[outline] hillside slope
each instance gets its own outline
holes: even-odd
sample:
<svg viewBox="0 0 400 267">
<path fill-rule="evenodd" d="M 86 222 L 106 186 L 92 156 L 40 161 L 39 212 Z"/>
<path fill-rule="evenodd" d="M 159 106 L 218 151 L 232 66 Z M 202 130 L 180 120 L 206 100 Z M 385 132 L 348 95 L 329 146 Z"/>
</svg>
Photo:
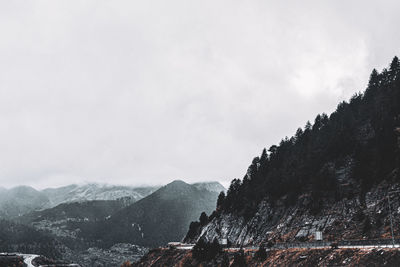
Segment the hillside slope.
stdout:
<svg viewBox="0 0 400 267">
<path fill-rule="evenodd" d="M 196 242 L 201 236 L 209 240 L 227 238 L 233 243 L 244 245 L 249 244 L 258 244 L 269 241 L 306 241 L 312 239 L 316 230 L 322 231 L 325 238 L 330 240 L 372 238 L 388 238 L 390 234 L 389 213 L 394 212 L 394 225 L 400 224 L 398 193 L 389 195 L 393 206 L 388 210 L 387 192 L 399 189 L 400 135 L 400 63 L 396 56 L 389 67 L 380 73 L 374 70 L 371 75 L 368 87 L 364 94 L 355 94 L 348 103 L 343 101 L 329 117 L 325 114 L 318 115 L 313 124 L 308 122 L 304 129 L 299 128 L 293 137 L 283 139 L 279 145 L 264 149 L 260 157 L 254 158 L 243 179 L 233 180 L 227 194 L 219 197 L 216 211 L 207 225 L 193 224 L 186 237 L 185 242 Z M 394 230 L 397 236 L 400 229 L 396 226 Z"/>
<path fill-rule="evenodd" d="M 19 186 L 9 189 L 0 188 L 0 218 L 9 218 L 16 217 L 31 211 L 41 209 L 49 205 L 50 201 L 47 196 L 43 193 L 31 187 L 27 186 Z"/>
<path fill-rule="evenodd" d="M 102 240 L 105 245 L 109 246 L 116 243 L 131 243 L 146 246 L 156 246 L 163 245 L 171 241 L 178 241 L 182 239 L 186 233 L 189 222 L 197 219 L 202 211 L 209 213 L 215 208 L 218 193 L 202 189 L 198 189 L 194 186 L 181 181 L 175 181 L 157 190 L 152 194 L 112 215 L 111 218 L 103 222 L 82 225 L 81 230 L 81 236 L 87 239 Z"/>
<path fill-rule="evenodd" d="M 16 252 L 34 254 L 39 254 L 44 255 L 48 257 L 58 257 L 61 255 L 61 251 L 66 249 L 65 247 L 57 241 L 50 235 L 36 230 L 30 227 L 5 220 L 0 220 L 0 252 Z"/>
</svg>

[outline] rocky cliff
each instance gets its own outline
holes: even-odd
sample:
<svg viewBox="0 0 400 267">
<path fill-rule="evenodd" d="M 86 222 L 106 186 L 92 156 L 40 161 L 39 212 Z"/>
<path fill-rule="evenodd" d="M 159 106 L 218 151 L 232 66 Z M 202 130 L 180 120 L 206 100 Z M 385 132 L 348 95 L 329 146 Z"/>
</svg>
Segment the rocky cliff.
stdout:
<svg viewBox="0 0 400 267">
<path fill-rule="evenodd" d="M 308 207 L 312 200 L 310 194 L 305 194 L 299 197 L 296 205 L 286 207 L 284 196 L 273 206 L 265 201 L 261 202 L 255 215 L 249 220 L 232 213 L 222 213 L 217 215 L 206 225 L 200 229 L 197 235 L 191 238 L 187 236 L 184 241 L 188 243 L 196 243 L 200 237 L 210 241 L 216 238 L 220 241 L 226 237 L 232 244 L 246 246 L 254 244 L 256 245 L 270 241 L 277 242 L 309 241 L 314 240 L 315 231 L 322 231 L 324 239 L 330 241 L 341 240 L 390 238 L 390 219 L 389 212 L 391 211 L 393 216 L 394 234 L 398 235 L 400 230 L 398 226 L 400 222 L 400 211 L 398 194 L 391 194 L 391 207 L 390 211 L 387 196 L 387 191 L 399 189 L 398 183 L 392 183 L 392 180 L 385 180 L 366 194 L 365 200 L 361 201 L 356 197 L 346 197 L 336 202 L 334 198 L 326 200 L 318 214 L 312 214 Z"/>
</svg>

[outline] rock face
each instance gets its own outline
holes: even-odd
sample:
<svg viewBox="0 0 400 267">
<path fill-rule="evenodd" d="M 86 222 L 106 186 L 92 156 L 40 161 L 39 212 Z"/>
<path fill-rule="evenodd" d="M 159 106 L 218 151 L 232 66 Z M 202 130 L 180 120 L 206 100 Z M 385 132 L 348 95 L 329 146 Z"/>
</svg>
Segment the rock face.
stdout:
<svg viewBox="0 0 400 267">
<path fill-rule="evenodd" d="M 187 236 L 184 241 L 188 243 L 196 243 L 200 237 L 212 242 L 216 238 L 220 241 L 225 238 L 233 244 L 246 246 L 255 244 L 256 245 L 270 241 L 275 242 L 309 241 L 314 240 L 316 231 L 322 231 L 324 240 L 333 241 L 338 240 L 390 238 L 390 219 L 389 212 L 393 214 L 394 225 L 399 225 L 400 221 L 399 193 L 391 195 L 391 209 L 389 210 L 387 192 L 399 189 L 398 184 L 386 180 L 367 193 L 365 199 L 361 201 L 358 197 L 344 198 L 339 201 L 327 198 L 318 214 L 312 214 L 308 208 L 311 199 L 309 194 L 305 194 L 300 197 L 296 205 L 286 207 L 282 198 L 274 207 L 264 201 L 259 205 L 256 215 L 249 220 L 245 220 L 242 216 L 230 213 L 217 214 L 210 222 L 198 231 L 198 235 L 193 238 Z M 400 228 L 394 227 L 395 236 L 400 232 Z"/>
</svg>

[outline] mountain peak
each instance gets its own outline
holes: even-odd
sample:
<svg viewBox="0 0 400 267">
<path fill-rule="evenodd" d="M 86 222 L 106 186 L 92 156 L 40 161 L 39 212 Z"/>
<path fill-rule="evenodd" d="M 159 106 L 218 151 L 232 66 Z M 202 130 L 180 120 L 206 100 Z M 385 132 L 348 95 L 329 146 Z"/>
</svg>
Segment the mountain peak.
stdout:
<svg viewBox="0 0 400 267">
<path fill-rule="evenodd" d="M 176 179 L 178 180 L 175 180 L 168 184 L 166 185 L 189 185 L 187 183 L 182 180 Z"/>
<path fill-rule="evenodd" d="M 181 191 L 185 188 L 189 190 L 190 188 L 194 188 L 191 185 L 181 180 L 175 180 L 170 183 L 164 186 L 163 189 L 169 191 L 177 190 Z"/>
<path fill-rule="evenodd" d="M 207 190 L 211 192 L 215 192 L 219 193 L 222 191 L 226 192 L 226 188 L 223 185 L 216 181 L 212 181 L 210 182 L 202 182 L 191 184 L 194 186 L 198 189 L 201 190 Z"/>
</svg>

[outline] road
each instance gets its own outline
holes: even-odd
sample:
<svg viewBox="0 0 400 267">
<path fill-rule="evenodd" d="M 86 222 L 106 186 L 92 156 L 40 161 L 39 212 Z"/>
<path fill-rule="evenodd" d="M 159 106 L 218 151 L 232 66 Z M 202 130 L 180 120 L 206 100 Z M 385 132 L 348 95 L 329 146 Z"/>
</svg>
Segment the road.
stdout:
<svg viewBox="0 0 400 267">
<path fill-rule="evenodd" d="M 392 240 L 388 239 L 381 240 L 359 240 L 339 241 L 337 245 L 338 248 L 360 249 L 389 248 L 400 248 L 400 240 L 396 240 L 396 243 L 393 247 Z M 277 243 L 270 249 L 278 249 L 301 248 L 310 248 L 317 249 L 332 248 L 332 242 L 325 242 L 319 241 L 321 242 L 307 242 L 309 243 L 304 242 L 286 243 Z M 193 248 L 193 244 L 181 244 L 175 247 L 178 249 L 185 250 L 189 250 Z M 248 246 L 246 247 L 242 247 L 243 250 L 250 251 L 255 251 L 260 248 L 257 246 Z M 238 251 L 242 248 L 238 247 L 232 247 L 230 248 L 225 248 L 225 250 L 234 251 Z"/>
<path fill-rule="evenodd" d="M 390 244 L 377 244 L 373 245 L 341 245 L 337 246 L 337 248 L 342 249 L 370 249 L 389 248 L 400 248 L 400 244 L 395 244 L 394 246 Z M 299 246 L 293 245 L 291 246 L 290 245 L 286 246 L 275 247 L 266 250 L 280 249 L 301 248 L 308 248 L 319 249 L 332 248 L 332 246 L 328 245 L 323 245 L 321 246 L 315 245 L 305 246 L 307 245 Z M 255 246 L 251 246 L 253 247 L 243 247 L 242 249 L 247 251 L 251 250 L 255 251 L 259 249 L 259 247 Z M 238 251 L 242 248 L 228 248 L 226 250 Z"/>
</svg>

